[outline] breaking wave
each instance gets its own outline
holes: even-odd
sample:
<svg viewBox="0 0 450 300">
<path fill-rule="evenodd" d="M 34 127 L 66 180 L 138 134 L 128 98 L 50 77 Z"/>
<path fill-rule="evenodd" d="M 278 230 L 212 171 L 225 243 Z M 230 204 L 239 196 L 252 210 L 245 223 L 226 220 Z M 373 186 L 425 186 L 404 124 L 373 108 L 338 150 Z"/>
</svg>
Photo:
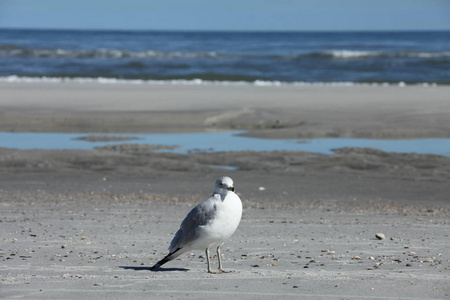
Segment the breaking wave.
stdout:
<svg viewBox="0 0 450 300">
<path fill-rule="evenodd" d="M 196 53 L 182 52 L 166 52 L 149 50 L 145 51 L 135 51 L 112 49 L 79 50 L 51 49 L 32 49 L 24 47 L 5 45 L 0 45 L 0 57 L 20 57 L 43 58 L 76 58 L 81 59 L 85 58 L 106 59 L 138 59 L 161 58 L 207 58 L 209 57 L 213 58 L 219 55 L 215 52 Z"/>
<path fill-rule="evenodd" d="M 114 49 L 76 50 L 58 49 L 38 49 L 9 45 L 0 45 L 0 57 L 41 58 L 63 58 L 86 59 L 92 58 L 97 59 L 170 59 L 183 58 L 187 59 L 210 58 L 212 59 L 217 58 L 242 58 L 249 59 L 254 58 L 285 59 L 309 59 L 313 58 L 334 59 L 350 59 L 381 58 L 395 58 L 446 59 L 450 60 L 450 51 L 446 52 L 426 52 L 404 51 L 391 52 L 381 51 L 336 50 L 311 52 L 289 55 L 278 55 L 242 54 L 236 54 L 213 52 L 168 52 L 152 50 L 140 51 L 135 51 Z"/>
<path fill-rule="evenodd" d="M 423 83 L 409 84 L 402 82 L 305 82 L 303 81 L 289 82 L 262 80 L 244 81 L 204 80 L 199 78 L 189 79 L 148 80 L 138 79 L 124 79 L 100 77 L 49 77 L 45 76 L 39 77 L 32 77 L 11 75 L 9 76 L 0 77 L 0 82 L 13 83 L 64 83 L 71 82 L 76 83 L 123 84 L 144 84 L 167 85 L 219 85 L 240 86 L 244 85 L 257 86 L 338 86 L 345 86 L 349 87 L 354 86 L 371 86 L 384 87 L 393 86 L 404 87 L 408 85 L 419 85 L 425 87 L 436 87 L 437 83 Z"/>
</svg>

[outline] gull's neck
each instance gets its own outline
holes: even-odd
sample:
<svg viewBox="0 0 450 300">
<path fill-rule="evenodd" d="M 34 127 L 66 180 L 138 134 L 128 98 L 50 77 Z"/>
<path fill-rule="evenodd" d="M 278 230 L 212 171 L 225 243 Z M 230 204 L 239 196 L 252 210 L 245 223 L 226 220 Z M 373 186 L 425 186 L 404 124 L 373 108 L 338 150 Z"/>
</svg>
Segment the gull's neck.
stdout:
<svg viewBox="0 0 450 300">
<path fill-rule="evenodd" d="M 224 201 L 225 197 L 229 194 L 233 192 L 231 191 L 229 191 L 225 189 L 221 189 L 219 188 L 214 190 L 214 194 L 220 195 L 222 201 Z"/>
</svg>

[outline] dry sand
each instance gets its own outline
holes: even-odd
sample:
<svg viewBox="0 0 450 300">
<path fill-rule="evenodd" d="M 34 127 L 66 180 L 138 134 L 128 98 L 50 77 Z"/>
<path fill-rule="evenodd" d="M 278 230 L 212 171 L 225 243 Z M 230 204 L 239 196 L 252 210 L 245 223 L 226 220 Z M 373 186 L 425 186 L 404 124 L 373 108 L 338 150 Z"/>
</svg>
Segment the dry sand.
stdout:
<svg viewBox="0 0 450 300">
<path fill-rule="evenodd" d="M 437 137 L 450 137 L 450 86 L 429 87 L 417 86 L 398 87 L 394 86 L 386 87 L 357 86 L 349 87 L 312 86 L 298 87 L 293 86 L 273 87 L 202 85 L 180 85 L 86 84 L 68 82 L 57 84 L 31 83 L 27 84 L 13 83 L 0 83 L 0 131 L 115 132 L 119 133 L 166 132 L 243 129 L 257 136 L 276 138 L 329 137 L 408 138 Z"/>
<path fill-rule="evenodd" d="M 233 297 L 251 299 L 297 298 L 318 299 L 448 299 L 450 295 L 450 220 L 450 159 L 432 155 L 394 154 L 366 149 L 344 149 L 330 156 L 313 156 L 307 153 L 280 152 L 204 153 L 185 155 L 155 153 L 143 148 L 122 147 L 85 151 L 0 149 L 0 299 L 77 299 L 84 298 L 113 299 L 134 298 L 226 299 Z M 252 135 L 274 138 L 281 137 L 355 136 L 397 138 L 414 137 L 450 137 L 449 87 L 257 87 L 63 84 L 12 84 L 0 83 L 0 131 L 123 132 L 162 132 L 249 129 Z M 150 272 L 149 267 L 164 255 L 173 234 L 190 208 L 211 193 L 215 178 L 224 173 L 232 177 L 244 203 L 243 220 L 237 232 L 224 246 L 224 266 L 235 273 L 214 275 L 206 273 L 206 263 L 202 251 L 184 255 L 164 266 L 163 272 Z M 238 171 L 222 170 L 210 166 L 217 163 L 239 167 Z M 376 233 L 383 233 L 387 239 L 377 240 Z"/>
</svg>

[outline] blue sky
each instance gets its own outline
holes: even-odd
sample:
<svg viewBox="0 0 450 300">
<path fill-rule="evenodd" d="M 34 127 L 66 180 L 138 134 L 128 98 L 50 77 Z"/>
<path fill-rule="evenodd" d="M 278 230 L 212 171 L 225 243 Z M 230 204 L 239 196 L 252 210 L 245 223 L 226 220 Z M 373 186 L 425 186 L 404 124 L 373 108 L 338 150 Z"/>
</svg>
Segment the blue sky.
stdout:
<svg viewBox="0 0 450 300">
<path fill-rule="evenodd" d="M 450 30 L 450 0 L 248 0 L 122 0 L 0 0 L 0 28 L 46 28 L 69 29 L 139 29 L 170 30 L 308 30 Z"/>
</svg>

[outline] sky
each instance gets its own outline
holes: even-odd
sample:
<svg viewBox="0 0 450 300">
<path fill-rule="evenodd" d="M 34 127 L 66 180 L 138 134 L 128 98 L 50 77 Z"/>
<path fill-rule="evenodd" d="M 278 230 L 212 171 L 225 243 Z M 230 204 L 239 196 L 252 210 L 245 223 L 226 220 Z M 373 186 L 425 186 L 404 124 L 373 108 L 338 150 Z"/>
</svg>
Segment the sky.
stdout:
<svg viewBox="0 0 450 300">
<path fill-rule="evenodd" d="M 90 29 L 155 30 L 229 30 L 274 31 L 334 31 L 357 30 L 450 30 L 450 0 L 228 0 L 224 1 L 216 0 L 0 0 L 0 28 Z"/>
</svg>

